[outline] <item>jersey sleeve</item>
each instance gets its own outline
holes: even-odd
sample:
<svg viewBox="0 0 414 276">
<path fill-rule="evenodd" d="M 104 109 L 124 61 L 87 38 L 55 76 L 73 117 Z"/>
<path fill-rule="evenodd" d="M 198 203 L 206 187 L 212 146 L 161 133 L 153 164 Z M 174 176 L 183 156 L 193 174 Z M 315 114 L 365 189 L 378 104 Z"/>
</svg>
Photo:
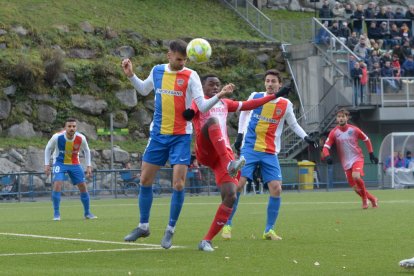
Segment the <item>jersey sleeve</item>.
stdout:
<svg viewBox="0 0 414 276">
<path fill-rule="evenodd" d="M 52 152 L 53 150 L 54 152 L 57 142 L 57 136 L 56 134 L 52 136 L 52 137 L 48 142 L 45 149 L 44 162 L 45 165 L 50 165 L 50 159 Z"/>
<path fill-rule="evenodd" d="M 274 95 L 270 95 L 260 98 L 254 99 L 250 99 L 246 101 L 241 102 L 242 106 L 241 105 L 241 110 L 252 110 L 259 107 L 272 100 L 276 98 L 277 97 L 273 94 Z"/>
<path fill-rule="evenodd" d="M 330 155 L 329 151 L 334 143 L 335 143 L 335 134 L 334 136 L 335 129 L 333 129 L 329 134 L 327 140 L 325 142 L 323 149 L 323 156 L 325 157 Z"/>
<path fill-rule="evenodd" d="M 152 68 L 152 69 L 149 76 L 144 80 L 139 79 L 135 74 L 131 77 L 129 79 L 130 81 L 133 85 L 135 89 L 140 95 L 145 96 L 149 94 L 154 88 L 153 77 L 153 72 L 154 68 Z"/>
<path fill-rule="evenodd" d="M 369 153 L 372 153 L 373 151 L 373 147 L 371 142 L 369 138 L 363 131 L 356 127 L 355 127 L 357 135 L 358 135 L 358 139 L 362 140 L 365 144 Z"/>
<path fill-rule="evenodd" d="M 288 124 L 297 135 L 303 139 L 307 136 L 306 132 L 303 129 L 298 123 L 294 114 L 293 110 L 293 106 L 291 102 L 289 101 L 286 111 L 286 117 L 285 117 Z"/>
<path fill-rule="evenodd" d="M 248 123 L 247 120 L 249 117 L 251 111 L 249 109 L 248 111 L 244 111 L 240 112 L 239 120 L 238 125 L 238 133 L 242 133 L 242 135 L 245 131 Z M 249 96 L 248 100 L 253 99 L 256 93 L 257 92 L 254 92 Z"/>
<path fill-rule="evenodd" d="M 243 103 L 239 101 L 235 101 L 230 99 L 222 99 L 223 102 L 227 105 L 228 111 L 229 112 L 236 112 L 240 110 L 242 104 Z"/>
<path fill-rule="evenodd" d="M 91 166 L 91 156 L 90 149 L 88 145 L 88 143 L 85 136 L 81 134 L 82 140 L 81 148 L 84 154 L 85 158 L 86 166 Z"/>
</svg>

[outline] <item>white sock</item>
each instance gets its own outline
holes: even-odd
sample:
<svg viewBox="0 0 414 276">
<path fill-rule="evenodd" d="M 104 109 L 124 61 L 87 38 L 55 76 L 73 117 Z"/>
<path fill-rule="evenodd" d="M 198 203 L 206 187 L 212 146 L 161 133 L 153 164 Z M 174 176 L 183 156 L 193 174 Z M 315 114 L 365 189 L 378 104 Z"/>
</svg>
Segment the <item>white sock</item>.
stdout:
<svg viewBox="0 0 414 276">
<path fill-rule="evenodd" d="M 149 226 L 149 223 L 139 223 L 138 227 L 144 230 L 148 230 Z"/>
<path fill-rule="evenodd" d="M 175 229 L 176 228 L 169 225 L 168 224 L 166 229 L 174 233 Z"/>
</svg>

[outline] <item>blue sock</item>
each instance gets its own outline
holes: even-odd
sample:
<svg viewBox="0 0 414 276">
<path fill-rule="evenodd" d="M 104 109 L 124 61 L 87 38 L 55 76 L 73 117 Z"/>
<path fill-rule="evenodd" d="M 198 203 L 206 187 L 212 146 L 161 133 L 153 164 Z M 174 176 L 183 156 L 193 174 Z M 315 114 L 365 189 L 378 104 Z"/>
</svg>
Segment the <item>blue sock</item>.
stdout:
<svg viewBox="0 0 414 276">
<path fill-rule="evenodd" d="M 59 214 L 60 203 L 61 199 L 61 192 L 56 191 L 52 191 L 52 200 L 54 212 L 55 214 Z"/>
<path fill-rule="evenodd" d="M 152 205 L 153 197 L 153 193 L 152 186 L 140 186 L 140 190 L 138 199 L 139 203 L 140 217 L 140 223 L 147 223 L 149 222 L 150 210 Z"/>
<path fill-rule="evenodd" d="M 269 199 L 267 210 L 267 221 L 265 231 L 266 232 L 271 231 L 269 230 L 273 229 L 275 223 L 278 216 L 280 206 L 281 202 L 281 198 L 279 197 L 274 197 L 270 196 Z"/>
<path fill-rule="evenodd" d="M 80 193 L 80 199 L 83 205 L 84 209 L 84 215 L 86 215 L 90 213 L 90 209 L 89 211 L 90 206 L 90 202 L 89 193 L 87 192 L 83 193 Z"/>
<path fill-rule="evenodd" d="M 168 226 L 175 227 L 177 221 L 181 211 L 183 205 L 184 199 L 184 194 L 185 196 L 184 190 L 179 191 L 177 190 L 173 190 L 171 201 L 170 210 L 170 217 Z"/>
<path fill-rule="evenodd" d="M 232 213 L 231 214 L 226 224 L 227 225 L 232 226 L 232 219 L 236 211 L 238 206 L 239 200 L 241 193 L 239 192 L 237 192 L 237 197 L 233 205 Z"/>
</svg>

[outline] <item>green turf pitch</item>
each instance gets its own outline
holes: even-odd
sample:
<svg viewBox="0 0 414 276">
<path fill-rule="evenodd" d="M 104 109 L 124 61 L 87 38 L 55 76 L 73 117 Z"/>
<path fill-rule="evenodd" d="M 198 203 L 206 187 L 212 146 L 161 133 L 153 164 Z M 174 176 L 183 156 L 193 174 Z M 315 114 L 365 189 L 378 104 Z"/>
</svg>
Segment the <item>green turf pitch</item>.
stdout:
<svg viewBox="0 0 414 276">
<path fill-rule="evenodd" d="M 220 200 L 218 196 L 204 197 L 187 197 L 174 237 L 175 248 L 168 250 L 161 249 L 159 245 L 168 219 L 170 198 L 154 198 L 151 217 L 151 237 L 132 244 L 123 243 L 123 238 L 137 223 L 137 199 L 95 200 L 91 202 L 92 211 L 100 218 L 96 220 L 84 220 L 80 200 L 63 200 L 61 208 L 62 221 L 52 221 L 51 202 L 11 203 L 0 204 L 0 275 L 242 275 L 396 275 L 407 271 L 397 265 L 399 260 L 414 257 L 414 190 L 378 190 L 373 192 L 379 199 L 379 209 L 362 210 L 360 201 L 352 191 L 328 192 L 283 193 L 281 210 L 277 224 L 277 233 L 283 237 L 283 241 L 263 241 L 261 237 L 265 221 L 267 195 L 243 196 L 240 201 L 239 210 L 234 220 L 232 241 L 223 241 L 219 235 L 213 242 L 216 252 L 209 253 L 197 251 L 197 245 L 207 231 Z"/>
</svg>

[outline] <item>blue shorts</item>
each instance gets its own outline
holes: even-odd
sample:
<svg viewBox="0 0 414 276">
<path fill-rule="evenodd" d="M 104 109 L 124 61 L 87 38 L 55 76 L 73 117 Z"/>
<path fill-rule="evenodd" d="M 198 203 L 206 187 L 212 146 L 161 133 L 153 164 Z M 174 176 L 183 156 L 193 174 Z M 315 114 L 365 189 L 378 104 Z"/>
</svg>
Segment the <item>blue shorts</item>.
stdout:
<svg viewBox="0 0 414 276">
<path fill-rule="evenodd" d="M 60 163 L 55 163 L 53 166 L 53 181 L 66 181 L 67 179 L 66 174 L 70 177 L 72 184 L 75 185 L 86 182 L 85 181 L 85 175 L 83 169 L 81 165 L 67 165 Z"/>
<path fill-rule="evenodd" d="M 259 152 L 254 150 L 250 150 L 242 149 L 241 155 L 246 159 L 246 164 L 241 170 L 241 176 L 249 179 L 253 179 L 253 173 L 257 165 L 259 165 L 261 170 L 262 177 L 263 183 L 267 183 L 273 180 L 282 181 L 282 175 L 281 170 L 278 159 L 276 155 L 263 152 Z"/>
<path fill-rule="evenodd" d="M 143 156 L 143 161 L 152 164 L 160 166 L 164 166 L 168 159 L 172 166 L 176 164 L 190 165 L 191 153 L 190 149 L 191 145 L 191 135 L 190 134 L 186 135 L 157 135 L 154 140 L 152 137 L 149 140 Z"/>
</svg>

